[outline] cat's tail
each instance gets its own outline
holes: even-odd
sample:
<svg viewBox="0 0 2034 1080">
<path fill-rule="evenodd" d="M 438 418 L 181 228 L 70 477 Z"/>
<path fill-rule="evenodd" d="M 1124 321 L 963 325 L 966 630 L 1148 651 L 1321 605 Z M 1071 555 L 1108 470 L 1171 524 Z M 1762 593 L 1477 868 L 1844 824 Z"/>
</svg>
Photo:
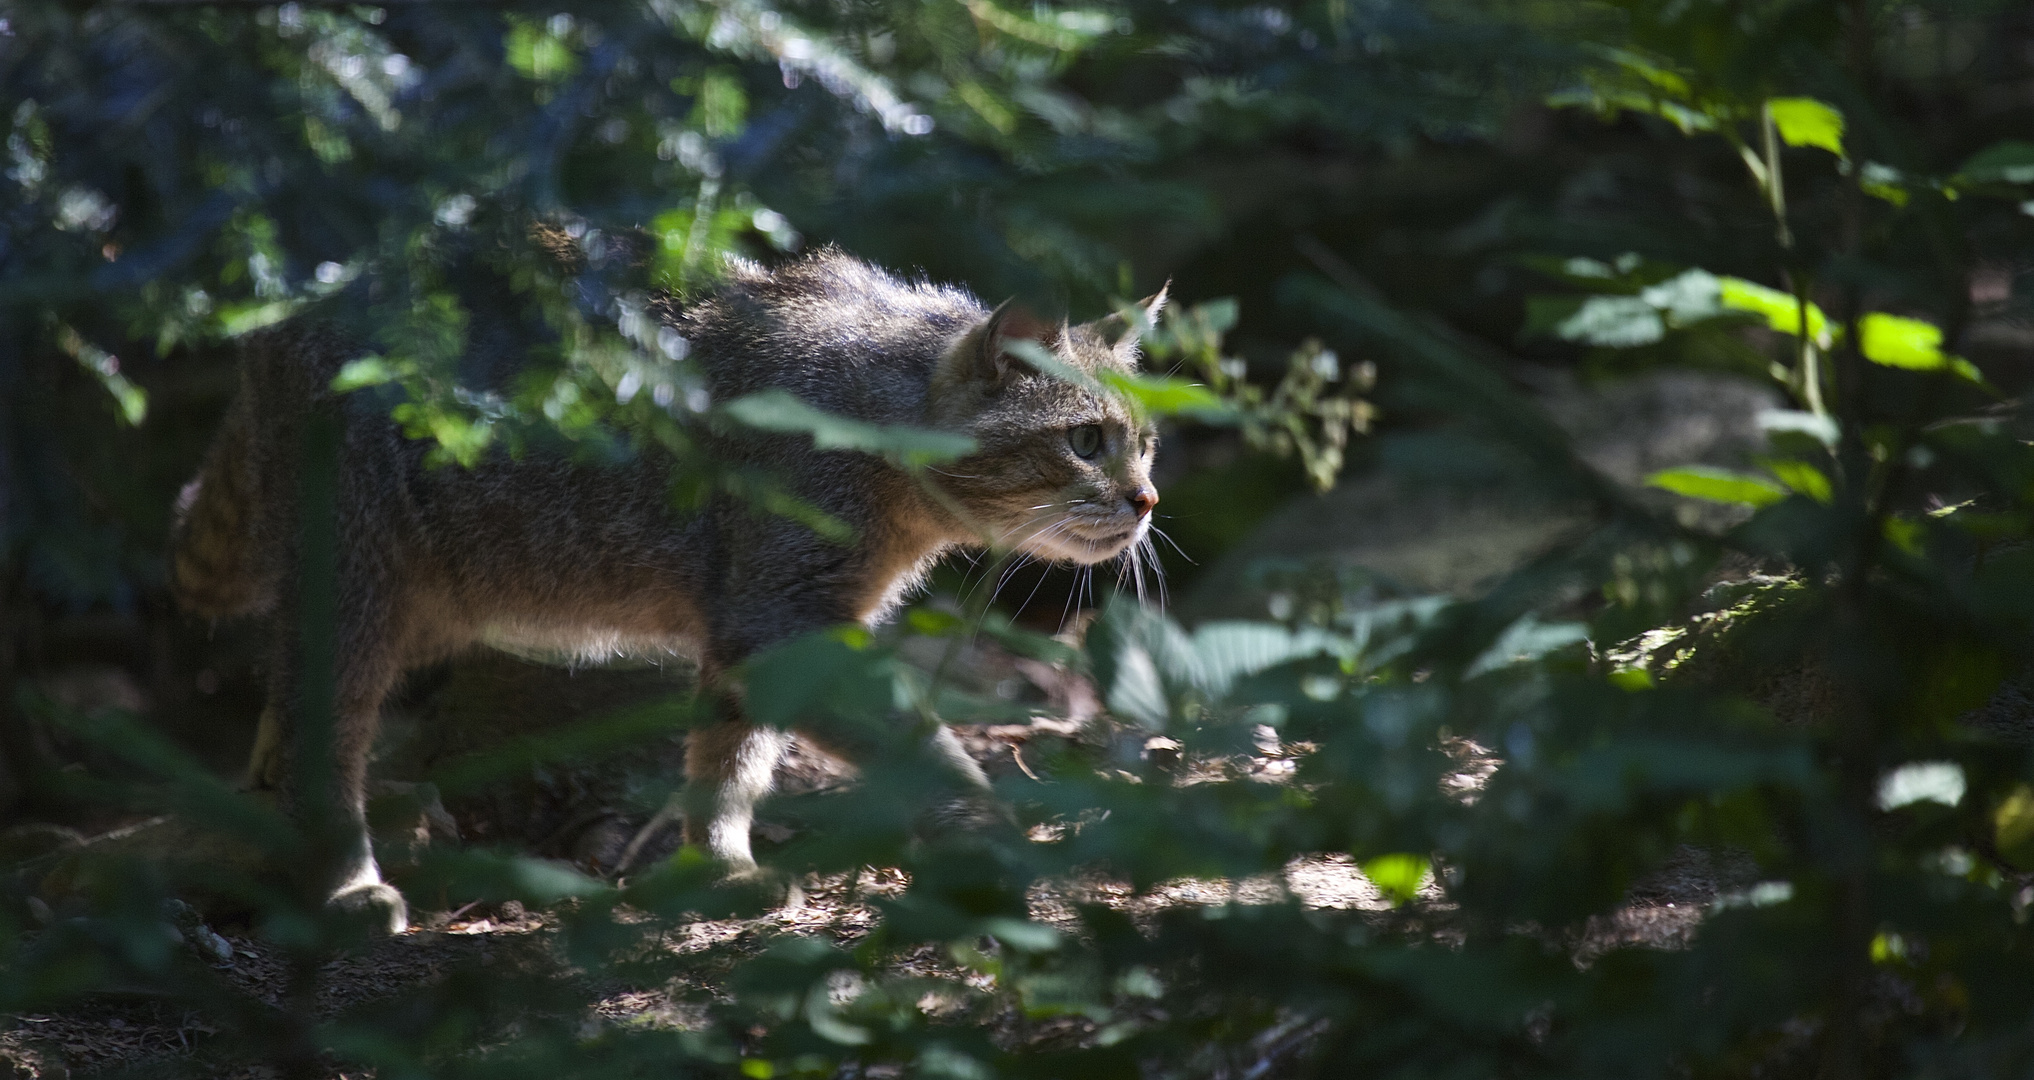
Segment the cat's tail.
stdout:
<svg viewBox="0 0 2034 1080">
<path fill-rule="evenodd" d="M 176 504 L 172 531 L 171 588 L 181 606 L 193 614 L 216 618 L 254 613 L 270 606 L 275 598 L 256 562 L 254 528 L 259 496 L 255 484 L 251 423 L 244 395 L 233 405 L 197 476 L 182 489 Z"/>
</svg>

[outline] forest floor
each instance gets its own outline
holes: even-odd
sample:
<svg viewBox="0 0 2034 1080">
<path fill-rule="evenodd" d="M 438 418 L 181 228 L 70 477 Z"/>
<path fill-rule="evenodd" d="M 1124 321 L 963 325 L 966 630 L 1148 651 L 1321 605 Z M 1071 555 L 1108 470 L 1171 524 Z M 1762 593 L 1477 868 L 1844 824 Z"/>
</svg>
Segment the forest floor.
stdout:
<svg viewBox="0 0 2034 1080">
<path fill-rule="evenodd" d="M 422 914 L 415 929 L 324 965 L 317 979 L 317 1012 L 323 1017 L 429 986 L 456 969 L 529 969 L 551 965 L 556 921 L 509 903 Z M 150 1067 L 177 1075 L 180 1058 L 195 1063 L 221 1030 L 196 1011 L 146 996 L 107 994 L 74 1009 L 15 1017 L 0 1034 L 0 1076 L 42 1079 L 110 1074 Z M 1140 895 L 1121 883 L 1085 881 L 1062 894 L 1034 893 L 1032 917 L 1072 931 L 1076 920 L 1070 900 L 1106 903 L 1138 918 L 1175 906 L 1282 900 L 1288 889 L 1310 906 L 1388 910 L 1390 906 L 1345 857 L 1296 861 L 1281 881 L 1175 881 Z M 807 935 L 850 946 L 869 933 L 881 918 L 871 899 L 903 892 L 905 881 L 897 871 L 865 870 L 851 888 L 844 875 L 807 882 L 805 903 L 743 920 L 698 920 L 663 934 L 659 946 L 681 955 L 715 951 L 732 956 L 752 955 L 783 934 Z M 701 1010 L 672 989 L 588 987 L 588 1023 L 696 1027 L 703 1022 Z M 226 988 L 278 1008 L 288 999 L 292 975 L 281 951 L 248 932 L 226 932 L 231 958 L 214 966 Z M 903 974 L 963 974 L 951 961 L 928 948 L 903 960 Z M 266 1080 L 281 1075 L 272 1065 L 246 1064 L 201 1074 L 240 1080 Z M 1052 1025 L 1070 1030 L 1026 1032 L 1032 1039 L 1080 1039 L 1084 1021 L 1069 1017 Z M 365 1075 L 334 1069 L 333 1079 Z"/>
<path fill-rule="evenodd" d="M 222 1030 L 229 1022 L 166 997 L 138 992 L 97 994 L 66 1010 L 0 1018 L 0 1080 L 23 1080 L 130 1074 L 216 1076 L 242 1080 L 281 1076 L 277 1067 L 217 1053 L 246 1035 Z M 442 987 L 452 978 L 560 971 L 558 920 L 510 902 L 413 911 L 412 930 L 330 962 L 316 972 L 313 1012 L 322 1019 Z M 1310 908 L 1354 909 L 1379 922 L 1444 915 L 1449 904 L 1433 883 L 1397 912 L 1346 855 L 1296 859 L 1280 873 L 1246 880 L 1178 879 L 1142 891 L 1098 875 L 1032 890 L 1030 917 L 1072 933 L 1078 930 L 1075 903 L 1103 903 L 1148 926 L 1163 912 L 1181 907 L 1296 902 Z M 447 799 L 455 817 L 448 829 L 463 841 L 482 839 L 601 873 L 643 825 L 640 799 L 631 814 L 613 810 L 626 786 L 606 772 L 588 771 L 492 787 L 488 798 Z M 745 919 L 699 920 L 664 930 L 654 947 L 700 961 L 694 970 L 721 971 L 785 935 L 804 935 L 850 946 L 871 932 L 881 917 L 875 901 L 902 892 L 907 882 L 897 870 L 864 869 L 851 882 L 846 874 L 806 880 L 804 902 Z M 1029 774 L 1023 750 L 1033 737 L 1066 738 L 1100 710 L 1084 681 L 992 651 L 966 658 L 985 689 L 1016 684 L 1040 701 L 1042 715 L 1030 724 L 956 726 L 963 742 L 992 775 Z M 1725 872 L 1691 852 L 1571 945 L 1579 962 L 1618 944 L 1683 947 L 1692 937 Z M 488 659 L 474 673 L 454 672 L 426 700 L 410 703 L 411 720 L 443 732 L 438 751 L 460 753 L 470 717 L 485 715 L 490 733 L 502 730 L 500 698 L 490 703 L 475 687 L 502 687 L 520 705 L 549 713 L 556 676 Z M 229 915 L 212 921 L 227 950 L 213 946 L 214 989 L 240 1001 L 243 1017 L 281 1006 L 304 984 L 281 950 Z M 575 990 L 590 1032 L 606 1024 L 696 1029 L 707 1021 L 700 999 L 712 985 L 654 987 L 587 984 Z M 1228 778 L 1284 783 L 1307 747 L 1281 744 L 1266 728 L 1253 756 L 1171 763 L 1177 784 Z M 998 1041 L 1064 1045 L 1092 1035 L 1093 1023 L 1075 1016 L 1029 1023 L 1007 1009 L 985 1017 Z M 1252 1045 L 1240 1071 L 1276 1078 L 1305 1051 L 1309 1028 L 1275 1026 Z M 565 686 L 569 697 L 611 707 L 619 696 L 670 685 L 640 673 L 597 679 L 580 672 Z M 780 780 L 792 794 L 841 783 L 848 774 L 822 757 L 794 749 Z M 145 851 L 181 843 L 162 823 L 126 822 L 124 830 L 103 825 L 83 845 L 137 843 Z M 988 984 L 928 947 L 905 957 L 900 972 Z M 1451 786 L 1468 799 L 1497 764 L 1471 748 Z M 642 850 L 638 866 L 671 853 L 676 837 L 667 828 Z M 666 748 L 643 748 L 634 767 L 675 768 Z M 215 931 L 184 927 L 186 941 Z M 333 1068 L 331 1079 L 368 1075 Z"/>
<path fill-rule="evenodd" d="M 273 1064 L 220 1062 L 206 1051 L 223 1035 L 217 1023 L 187 1006 L 140 994 L 102 994 L 65 1011 L 0 1018 L 0 1078 L 46 1080 L 138 1072 L 266 1080 L 282 1075 Z M 323 1019 L 365 1004 L 426 990 L 457 972 L 555 970 L 557 921 L 510 902 L 417 913 L 412 930 L 328 963 L 316 974 L 316 1012 Z M 1274 903 L 1294 898 L 1306 907 L 1354 909 L 1393 919 L 1392 906 L 1345 855 L 1296 859 L 1282 874 L 1241 881 L 1181 879 L 1139 893 L 1125 883 L 1095 878 L 1032 891 L 1030 916 L 1071 933 L 1077 930 L 1074 902 L 1104 903 L 1145 924 L 1163 910 L 1187 906 Z M 866 869 L 851 883 L 844 874 L 806 880 L 804 902 L 747 919 L 699 920 L 665 931 L 656 946 L 678 954 L 717 953 L 730 959 L 752 956 L 783 935 L 805 935 L 850 947 L 874 929 L 881 916 L 872 901 L 903 892 L 906 882 L 901 871 Z M 1657 880 L 1577 944 L 1578 961 L 1617 945 L 1683 946 L 1691 939 L 1716 890 L 1714 871 L 1698 858 Z M 705 1022 L 704 1010 L 685 987 L 585 986 L 587 1025 L 650 1025 L 695 1029 Z M 246 927 L 221 924 L 232 955 L 212 965 L 225 989 L 250 1001 L 282 1007 L 291 992 L 291 973 L 285 956 Z M 1282 1076 L 1305 1048 L 1305 1031 L 1273 1029 L 1254 1048 L 1258 1077 Z M 904 959 L 901 972 L 982 981 L 928 946 Z M 1080 1041 L 1094 1025 L 1069 1016 L 1021 1032 L 1024 1040 Z M 1399 916 L 1447 905 L 1432 884 Z M 357 1080 L 369 1074 L 332 1069 L 330 1080 Z M 1255 767 L 1277 771 L 1278 758 L 1259 758 Z M 1006 1028 L 1022 1022 L 1006 1014 L 990 1023 Z"/>
</svg>

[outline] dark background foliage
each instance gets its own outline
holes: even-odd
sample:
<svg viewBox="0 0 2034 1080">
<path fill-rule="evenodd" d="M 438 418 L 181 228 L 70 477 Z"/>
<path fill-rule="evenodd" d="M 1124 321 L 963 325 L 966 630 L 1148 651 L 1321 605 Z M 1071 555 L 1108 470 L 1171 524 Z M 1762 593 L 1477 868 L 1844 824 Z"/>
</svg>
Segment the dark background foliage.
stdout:
<svg viewBox="0 0 2034 1080">
<path fill-rule="evenodd" d="M 574 4 L 29 3 L 0 13 L 0 796 L 9 864 L 0 903 L 0 1014 L 39 1019 L 137 994 L 201 1018 L 210 1040 L 143 1068 L 405 1075 L 2019 1075 L 2034 1057 L 2026 914 L 2034 892 L 2028 691 L 2034 474 L 2020 401 L 2034 375 L 2028 276 L 2034 201 L 2034 14 L 2010 2 L 1327 0 L 1315 4 L 634 1 Z M 1174 418 L 1161 464 L 1176 616 L 1107 602 L 1077 648 L 1041 637 L 1089 595 L 1071 575 L 1015 576 L 992 607 L 958 567 L 895 633 L 810 639 L 757 662 L 787 717 L 900 731 L 899 702 L 961 724 L 1080 712 L 1066 694 L 1029 711 L 941 680 L 977 638 L 1092 683 L 1106 716 L 1023 745 L 1032 760 L 1002 788 L 1029 833 L 920 837 L 907 807 L 934 785 L 905 754 L 878 758 L 858 785 L 786 799 L 780 866 L 857 880 L 861 865 L 907 870 L 857 936 L 783 933 L 696 952 L 663 947 L 702 918 L 756 914 L 687 852 L 617 880 L 504 836 L 430 847 L 403 882 L 413 899 L 542 922 L 542 941 L 511 964 L 444 956 L 442 977 L 359 1002 L 330 999 L 331 960 L 370 946 L 275 878 L 226 858 L 94 858 L 51 826 L 95 834 L 171 812 L 193 852 L 228 841 L 286 863 L 317 838 L 229 788 L 261 696 L 245 627 L 203 625 L 175 611 L 163 583 L 170 509 L 233 389 L 233 337 L 284 318 L 328 319 L 356 332 L 452 459 L 545 438 L 604 454 L 631 430 L 683 437 L 682 351 L 643 316 L 658 291 L 706 289 L 726 253 L 769 261 L 829 241 L 877 262 L 1084 319 L 1171 281 L 1181 311 L 1154 357 L 1228 397 L 1325 370 L 1379 416 L 1322 506 L 1379 508 L 1432 547 L 1465 521 L 1408 507 L 1532 505 L 1551 525 L 1500 571 L 1438 585 L 1346 560 L 1257 560 L 1309 498 L 1282 398 L 1243 419 Z M 451 746 L 407 778 L 520 805 L 574 785 L 654 810 L 690 706 L 663 688 L 628 705 L 587 692 L 549 731 L 483 749 Z M 1616 388 L 1693 372 L 1760 389 L 1719 414 L 1758 441 L 1731 469 L 1666 459 L 1622 471 L 1590 433 L 1621 421 Z M 1246 881 L 1322 864 L 1361 868 L 1379 902 L 1346 909 L 1275 896 L 1112 907 L 1094 882 L 1157 899 L 1179 879 Z M 163 899 L 202 897 L 210 919 L 279 960 L 265 997 L 202 963 L 202 929 Z M 534 378 L 494 399 L 454 393 L 464 359 L 505 343 L 533 345 Z M 480 693 L 457 671 L 420 681 L 403 715 L 443 718 Z M 597 1023 L 590 1002 L 663 993 L 676 1011 Z"/>
</svg>

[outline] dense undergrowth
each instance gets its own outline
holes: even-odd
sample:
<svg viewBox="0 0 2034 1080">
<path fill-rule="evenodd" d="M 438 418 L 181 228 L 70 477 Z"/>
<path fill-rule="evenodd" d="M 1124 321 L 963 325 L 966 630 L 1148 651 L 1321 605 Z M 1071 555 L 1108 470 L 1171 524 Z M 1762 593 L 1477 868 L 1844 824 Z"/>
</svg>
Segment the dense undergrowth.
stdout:
<svg viewBox="0 0 2034 1080">
<path fill-rule="evenodd" d="M 260 1062 L 292 1076 L 1260 1076 L 2006 1076 L 2034 1063 L 2034 762 L 2024 670 L 2034 647 L 2034 455 L 2024 411 L 2034 144 L 2024 141 L 2034 24 L 2016 5 L 1744 2 L 995 5 L 648 3 L 565 5 L 44 4 L 0 14 L 0 85 L 9 153 L 0 208 L 1 540 L 0 813 L 101 827 L 153 814 L 259 859 L 42 855 L 0 875 L 0 1016 L 49 1013 L 134 993 L 201 1015 L 214 1038 L 145 1068 L 199 1074 Z M 791 641 L 749 665 L 750 706 L 762 721 L 855 727 L 887 745 L 855 783 L 790 800 L 773 865 L 834 884 L 885 871 L 853 933 L 766 932 L 698 950 L 669 947 L 693 928 L 764 911 L 692 850 L 615 876 L 504 843 L 429 844 L 404 874 L 411 897 L 528 915 L 542 937 L 511 964 L 451 955 L 434 979 L 339 1009 L 319 999 L 335 958 L 375 945 L 274 873 L 317 852 L 320 831 L 233 791 L 210 717 L 249 705 L 251 676 L 219 677 L 234 642 L 167 610 L 160 555 L 168 508 L 229 388 L 232 337 L 283 317 L 333 320 L 381 350 L 347 379 L 402 384 L 405 423 L 458 464 L 501 449 L 617 456 L 653 438 L 689 463 L 678 493 L 770 490 L 691 452 L 699 423 L 791 425 L 924 465 L 939 448 L 788 409 L 736 411 L 689 395 L 683 346 L 644 315 L 661 290 L 706 288 L 723 253 L 770 258 L 819 240 L 1044 305 L 1098 312 L 1171 276 L 1188 301 L 1149 333 L 1153 376 L 1118 389 L 1171 418 L 1181 546 L 1213 556 L 1272 500 L 1350 466 L 1421 485 L 1533 493 L 1574 523 L 1558 544 L 1474 590 L 1417 596 L 1375 575 L 1304 566 L 1264 619 L 1190 624 L 1120 595 L 1058 638 L 1013 623 L 984 590 L 928 597 L 893 628 Z M 1605 379 L 1682 365 L 1769 383 L 1765 452 L 1739 469 L 1676 467 L 1627 486 L 1588 466 L 1523 386 L 1551 366 Z M 925 814 L 950 794 L 911 749 L 931 719 L 1039 727 L 1000 789 L 1009 820 L 941 828 Z M 523 770 L 601 760 L 683 730 L 694 710 L 675 693 L 425 777 L 450 791 Z M 978 639 L 1090 684 L 1105 714 L 1081 726 L 970 688 L 934 658 Z M 212 966 L 197 924 L 167 900 L 204 894 L 275 961 L 265 997 Z M 1691 892 L 1700 924 L 1671 940 L 1605 930 L 1691 861 L 1720 867 Z M 505 341 L 530 348 L 537 376 L 501 398 L 455 392 L 461 355 Z M 53 691 L 65 663 L 110 656 L 148 682 L 142 707 Z M 1311 906 L 1276 882 L 1323 858 L 1361 869 L 1377 903 Z M 1184 878 L 1239 886 L 1227 902 L 1125 907 Z M 635 992 L 671 1005 L 603 1021 L 592 1003 Z M 1237 768 L 1274 748 L 1279 770 Z"/>
</svg>

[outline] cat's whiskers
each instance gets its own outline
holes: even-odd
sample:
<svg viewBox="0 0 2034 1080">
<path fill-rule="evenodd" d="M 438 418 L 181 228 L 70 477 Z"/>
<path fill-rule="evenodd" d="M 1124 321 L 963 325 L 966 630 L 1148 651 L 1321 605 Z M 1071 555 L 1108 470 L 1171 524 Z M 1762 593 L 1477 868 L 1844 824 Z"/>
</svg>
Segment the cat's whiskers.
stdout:
<svg viewBox="0 0 2034 1080">
<path fill-rule="evenodd" d="M 997 536 L 990 540 L 988 545 L 991 550 L 1000 553 L 1016 551 L 1033 538 L 1042 530 L 1057 521 L 1056 517 L 1039 515 L 1026 518 L 1000 532 Z M 1012 542 L 1012 538 L 1026 529 L 1032 530 L 1029 534 Z"/>
<path fill-rule="evenodd" d="M 1057 624 L 1060 631 L 1064 631 L 1071 614 L 1075 610 L 1080 593 L 1080 578 L 1078 574 L 1064 602 L 1061 617 Z"/>
<path fill-rule="evenodd" d="M 1027 538 L 1027 542 L 1054 538 L 1060 533 L 1070 531 L 1073 523 L 1066 519 L 1060 519 Z M 1017 570 L 1037 560 L 1027 551 L 1021 560 L 1006 570 L 990 597 L 990 604 L 994 601 Z M 1017 606 L 1019 611 L 1028 606 L 1044 583 L 1045 576 L 1041 575 L 1034 587 L 1023 603 Z"/>
<path fill-rule="evenodd" d="M 1037 595 L 1048 575 L 1041 572 L 1031 593 L 1027 595 L 1026 599 L 1016 607 L 1016 612 L 1020 613 L 1026 609 Z"/>
<path fill-rule="evenodd" d="M 1045 528 L 1049 521 L 1036 518 L 1029 518 L 1002 530 L 988 541 L 982 554 L 969 554 L 971 566 L 979 566 L 982 558 L 989 555 L 996 556 L 981 576 L 965 584 L 957 601 L 965 607 L 970 597 L 993 575 L 998 575 L 998 584 L 991 594 L 990 603 L 1001 586 L 1001 582 L 1031 557 L 1020 548 L 1028 536 L 1014 544 L 1008 543 L 1015 534 L 1027 528 L 1037 531 Z M 1005 560 L 1013 556 L 1015 561 L 1006 564 Z"/>
<path fill-rule="evenodd" d="M 1146 592 L 1137 545 L 1125 549 L 1120 558 L 1118 566 L 1118 576 L 1119 586 L 1127 578 L 1133 586 L 1140 606 L 1146 604 Z"/>
<path fill-rule="evenodd" d="M 1154 586 L 1158 599 L 1158 607 L 1162 610 L 1168 605 L 1169 601 L 1163 565 L 1159 558 L 1156 547 L 1147 535 L 1139 540 L 1136 548 L 1142 565 L 1148 565 L 1152 572 Z"/>
<path fill-rule="evenodd" d="M 1019 553 L 1018 558 L 1007 567 L 999 577 L 985 604 L 993 605 L 1008 582 L 1017 572 L 1035 560 L 1029 553 Z"/>
<path fill-rule="evenodd" d="M 994 603 L 1003 588 L 1018 570 L 1036 560 L 1036 556 L 1026 546 L 1038 540 L 1052 537 L 1059 532 L 1070 528 L 1071 523 L 1067 519 L 1059 518 L 1041 521 L 1034 519 L 1012 529 L 1011 533 L 1026 526 L 1036 526 L 1030 534 L 1011 547 L 1018 553 L 1018 559 L 1004 569 L 989 597 L 989 603 Z"/>
<path fill-rule="evenodd" d="M 1198 565 L 1174 540 L 1154 523 L 1149 526 L 1149 532 L 1173 547 L 1179 555 L 1193 565 Z"/>
<path fill-rule="evenodd" d="M 1156 592 L 1158 607 L 1162 610 L 1168 602 L 1162 562 L 1158 559 L 1156 549 L 1147 534 L 1140 537 L 1119 555 L 1118 578 L 1119 585 L 1126 583 L 1132 584 L 1140 604 L 1148 603 L 1150 593 Z M 1147 567 L 1152 571 L 1152 584 L 1147 587 L 1144 572 Z"/>
<path fill-rule="evenodd" d="M 1009 577 L 1032 559 L 1032 555 L 1022 549 L 1023 541 L 1007 546 L 1003 543 L 1021 529 L 1034 526 L 1043 527 L 1039 522 L 1026 521 L 1005 531 L 998 537 L 990 551 L 998 557 L 989 565 L 986 571 L 963 591 L 958 601 L 965 606 L 969 600 L 992 575 L 997 579 L 986 603 L 992 603 Z"/>
</svg>

